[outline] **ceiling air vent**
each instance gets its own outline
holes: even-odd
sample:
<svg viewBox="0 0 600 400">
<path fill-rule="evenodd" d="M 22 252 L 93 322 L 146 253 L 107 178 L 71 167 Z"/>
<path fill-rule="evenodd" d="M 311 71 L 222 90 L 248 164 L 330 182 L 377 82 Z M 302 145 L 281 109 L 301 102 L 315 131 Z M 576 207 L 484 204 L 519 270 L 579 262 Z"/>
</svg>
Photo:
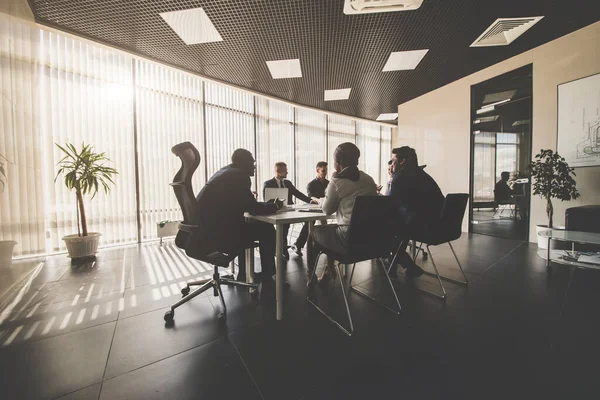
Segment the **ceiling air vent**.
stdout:
<svg viewBox="0 0 600 400">
<path fill-rule="evenodd" d="M 351 15 L 355 14 L 376 13 L 384 12 L 405 11 L 418 9 L 422 4 L 424 0 L 345 0 L 344 7 L 344 14 Z"/>
<path fill-rule="evenodd" d="M 481 35 L 473 43 L 470 47 L 478 47 L 497 46 L 508 45 L 536 24 L 543 16 L 538 17 L 520 18 L 499 18 Z"/>
</svg>

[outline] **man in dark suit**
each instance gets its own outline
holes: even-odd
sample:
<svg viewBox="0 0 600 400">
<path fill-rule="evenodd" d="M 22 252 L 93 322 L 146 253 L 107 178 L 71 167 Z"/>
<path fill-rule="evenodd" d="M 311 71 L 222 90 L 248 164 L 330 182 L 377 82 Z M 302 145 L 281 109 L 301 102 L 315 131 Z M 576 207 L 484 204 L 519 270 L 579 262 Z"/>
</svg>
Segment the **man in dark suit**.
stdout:
<svg viewBox="0 0 600 400">
<path fill-rule="evenodd" d="M 319 161 L 316 166 L 317 177 L 307 184 L 307 190 L 308 196 L 312 199 L 314 198 L 319 199 L 325 197 L 325 191 L 329 183 L 330 182 L 326 179 L 328 172 L 328 163 L 324 161 Z M 302 257 L 302 249 L 307 242 L 308 234 L 308 223 L 304 223 L 301 231 L 297 239 L 295 244 L 292 248 L 299 257 Z M 326 223 L 326 220 L 322 220 L 320 224 Z"/>
<path fill-rule="evenodd" d="M 254 221 L 248 224 L 244 216 L 245 211 L 257 215 L 273 214 L 277 211 L 279 205 L 257 202 L 251 190 L 251 176 L 254 176 L 255 166 L 255 161 L 251 153 L 244 149 L 236 149 L 232 156 L 232 163 L 215 173 L 199 193 L 196 199 L 197 204 L 192 223 L 201 227 L 190 239 L 186 250 L 189 254 L 194 252 L 219 251 L 229 254 L 243 254 L 243 250 L 258 239 L 261 260 L 262 274 L 261 279 L 264 284 L 273 283 L 271 278 L 275 273 L 275 231 L 272 225 Z M 237 280 L 245 280 L 245 270 L 240 263 L 240 269 Z"/>
<path fill-rule="evenodd" d="M 263 187 L 263 199 L 265 199 L 265 188 L 288 188 L 288 195 L 287 204 L 293 204 L 293 196 L 307 203 L 311 203 L 311 199 L 299 191 L 290 181 L 286 179 L 288 174 L 287 165 L 283 162 L 277 162 L 275 165 L 275 177 L 264 182 Z M 287 237 L 290 225 L 286 223 L 283 227 L 284 244 L 283 242 L 283 256 L 287 261 L 289 258 L 289 254 L 287 248 Z"/>
<path fill-rule="evenodd" d="M 422 275 L 422 269 L 416 265 L 412 259 L 405 251 L 412 232 L 418 232 L 436 226 L 440 219 L 445 198 L 435 180 L 418 165 L 418 160 L 415 150 L 407 146 L 392 149 L 393 156 L 392 160 L 394 173 L 388 195 L 393 198 L 403 222 L 399 236 L 402 246 L 399 253 L 398 261 L 405 270 L 405 274 L 410 277 L 416 277 Z M 390 272 L 394 278 L 397 266 L 392 264 Z"/>
</svg>

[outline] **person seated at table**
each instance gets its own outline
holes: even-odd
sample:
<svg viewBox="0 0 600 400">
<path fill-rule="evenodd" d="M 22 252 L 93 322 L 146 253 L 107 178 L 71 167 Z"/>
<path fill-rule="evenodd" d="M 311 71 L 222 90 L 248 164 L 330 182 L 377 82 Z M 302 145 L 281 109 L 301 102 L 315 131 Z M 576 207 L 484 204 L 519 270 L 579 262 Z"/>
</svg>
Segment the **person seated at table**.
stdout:
<svg viewBox="0 0 600 400">
<path fill-rule="evenodd" d="M 354 201 L 357 196 L 377 195 L 377 186 L 372 177 L 357 168 L 360 155 L 360 151 L 353 143 L 347 142 L 339 145 L 334 152 L 334 167 L 335 171 L 325 193 L 325 197 L 319 200 L 323 212 L 328 215 L 336 214 L 337 224 L 315 226 L 312 232 L 312 237 L 317 247 L 321 246 L 341 255 L 348 253 L 348 230 L 354 205 Z M 328 257 L 327 266 L 319 281 L 323 282 L 335 277 L 334 260 Z M 308 273 L 310 277 L 313 265 L 308 265 Z"/>
<path fill-rule="evenodd" d="M 409 277 L 417 277 L 423 274 L 423 271 L 406 252 L 407 243 L 415 233 L 425 232 L 439 223 L 445 198 L 435 180 L 418 165 L 418 158 L 415 150 L 407 146 L 392 149 L 392 160 L 394 167 L 394 174 L 389 194 L 393 199 L 402 221 L 399 227 L 398 241 L 399 251 L 396 260 L 405 270 L 405 274 Z M 390 265 L 390 275 L 396 278 L 397 264 Z"/>
<path fill-rule="evenodd" d="M 279 205 L 257 202 L 251 190 L 251 178 L 255 172 L 255 161 L 251 153 L 244 149 L 238 149 L 233 152 L 231 159 L 232 163 L 224 167 L 215 173 L 197 195 L 194 215 L 191 222 L 200 227 L 191 236 L 185 249 L 188 254 L 217 251 L 229 254 L 243 254 L 245 248 L 258 241 L 260 254 L 262 273 L 256 275 L 256 280 L 263 282 L 263 288 L 274 283 L 272 277 L 275 273 L 275 259 L 276 239 L 274 227 L 270 224 L 255 221 L 247 222 L 244 216 L 245 212 L 256 215 L 263 215 L 275 213 Z M 241 268 L 236 279 L 245 281 L 245 267 Z"/>
<path fill-rule="evenodd" d="M 287 165 L 283 162 L 277 162 L 275 165 L 275 177 L 264 182 L 263 187 L 263 198 L 265 198 L 265 193 L 267 188 L 288 188 L 288 195 L 287 204 L 293 204 L 293 196 L 307 203 L 313 202 L 310 197 L 307 196 L 300 192 L 292 183 L 292 182 L 286 179 L 288 174 Z M 287 240 L 290 224 L 285 224 L 283 227 L 283 234 L 284 240 L 282 248 L 282 256 L 287 260 L 289 260 L 289 255 L 288 251 Z"/>
<path fill-rule="evenodd" d="M 316 178 L 307 184 L 307 195 L 312 199 L 319 199 L 325 197 L 325 191 L 329 183 L 327 179 L 328 169 L 328 163 L 324 161 L 319 161 L 316 166 Z M 308 238 L 308 223 L 304 223 L 301 231 L 292 249 L 297 255 L 298 257 L 302 257 L 302 249 L 306 243 Z M 328 220 L 321 220 L 321 224 L 326 224 Z"/>
<path fill-rule="evenodd" d="M 495 184 L 494 195 L 494 201 L 500 204 L 514 203 L 514 199 L 512 197 L 513 192 L 507 183 L 510 177 L 510 173 L 506 171 L 501 173 L 501 179 Z"/>
</svg>

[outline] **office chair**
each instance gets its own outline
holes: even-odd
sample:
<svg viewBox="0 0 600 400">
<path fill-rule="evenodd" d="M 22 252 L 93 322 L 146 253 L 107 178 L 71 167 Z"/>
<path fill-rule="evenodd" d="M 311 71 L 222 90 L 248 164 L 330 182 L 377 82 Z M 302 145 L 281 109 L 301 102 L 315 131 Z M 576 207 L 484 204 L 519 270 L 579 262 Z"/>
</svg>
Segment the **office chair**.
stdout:
<svg viewBox="0 0 600 400">
<path fill-rule="evenodd" d="M 175 155 L 181 159 L 182 165 L 171 183 L 183 214 L 183 221 L 179 224 L 175 244 L 185 250 L 189 236 L 197 230 L 199 226 L 190 224 L 196 203 L 191 181 L 192 177 L 200 162 L 200 155 L 197 149 L 189 142 L 184 142 L 174 146 L 171 150 Z M 227 310 L 221 288 L 221 284 L 257 289 L 257 284 L 239 282 L 232 279 L 221 277 L 217 268 L 227 268 L 237 255 L 224 253 L 207 249 L 193 254 L 192 258 L 211 264 L 213 268 L 213 278 L 189 282 L 181 291 L 183 298 L 171 306 L 170 310 L 165 313 L 164 320 L 168 322 L 173 321 L 176 308 L 213 287 L 215 297 L 219 297 L 222 307 L 222 311 L 218 316 L 218 320 L 225 321 Z M 246 249 L 246 262 L 247 276 L 252 276 L 250 271 L 251 265 L 248 255 L 248 249 Z M 190 286 L 200 286 L 199 288 L 190 293 Z"/>
<path fill-rule="evenodd" d="M 494 189 L 494 201 L 497 206 L 497 208 L 492 218 L 494 218 L 497 213 L 500 218 L 504 212 L 508 209 L 510 212 L 509 217 L 512 218 L 515 216 L 515 210 L 512 206 L 516 207 L 516 203 L 514 198 L 504 199 L 499 198 L 496 194 L 496 192 Z M 499 210 L 499 215 L 498 213 Z"/>
<path fill-rule="evenodd" d="M 423 289 L 418 289 L 445 300 L 447 295 L 441 279 L 460 284 L 467 285 L 468 281 L 461 264 L 456 255 L 451 242 L 461 237 L 462 231 L 462 223 L 469 197 L 469 194 L 448 194 L 445 199 L 440 220 L 435 226 L 429 227 L 426 231 L 412 235 L 411 239 L 421 243 L 414 257 L 415 262 L 418 254 L 422 249 L 423 244 L 425 244 L 436 274 L 426 271 L 424 273 L 431 276 L 436 276 L 442 291 L 442 295 Z M 462 281 L 440 275 L 434 260 L 434 256 L 429 249 L 429 246 L 436 246 L 444 243 L 448 243 L 457 262 L 465 281 Z M 399 247 L 394 258 L 398 257 Z"/>
<path fill-rule="evenodd" d="M 310 297 L 310 291 L 307 299 L 312 305 L 332 322 L 341 330 L 350 337 L 354 330 L 351 314 L 348 303 L 341 266 L 353 265 L 348 284 L 349 289 L 387 308 L 398 315 L 402 309 L 393 285 L 387 273 L 382 258 L 388 254 L 393 242 L 393 238 L 396 228 L 396 214 L 392 198 L 387 196 L 358 196 L 355 201 L 348 233 L 348 254 L 338 254 L 316 243 L 315 248 L 318 252 L 314 266 L 309 277 L 310 282 L 314 281 L 320 255 L 325 254 L 338 262 L 337 267 L 350 327 L 349 330 L 345 328 L 337 321 L 320 308 Z M 398 307 L 397 311 L 383 304 L 360 289 L 352 286 L 352 279 L 356 263 L 373 259 L 377 259 L 382 268 L 382 273 L 386 278 L 391 289 Z"/>
</svg>

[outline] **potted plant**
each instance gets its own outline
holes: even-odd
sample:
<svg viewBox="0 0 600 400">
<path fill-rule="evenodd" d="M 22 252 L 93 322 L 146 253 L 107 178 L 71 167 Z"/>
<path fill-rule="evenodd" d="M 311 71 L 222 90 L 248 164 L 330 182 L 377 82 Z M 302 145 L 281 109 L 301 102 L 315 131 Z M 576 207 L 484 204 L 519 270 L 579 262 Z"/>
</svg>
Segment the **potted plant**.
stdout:
<svg viewBox="0 0 600 400">
<path fill-rule="evenodd" d="M 67 142 L 64 146 L 56 145 L 65 155 L 57 164 L 59 168 L 54 181 L 62 174 L 66 188 L 75 192 L 77 201 L 76 205 L 77 215 L 78 233 L 62 237 L 66 244 L 69 255 L 72 259 L 78 259 L 92 257 L 97 253 L 98 244 L 101 234 L 96 232 L 88 232 L 86 213 L 84 203 L 84 196 L 90 195 L 93 200 L 101 186 L 106 194 L 114 183 L 112 177 L 119 173 L 114 169 L 104 165 L 111 160 L 103 153 L 95 153 L 93 146 L 82 143 L 81 149 L 77 150 L 73 145 Z"/>
<path fill-rule="evenodd" d="M 576 187 L 576 181 L 572 178 L 575 176 L 574 169 L 570 167 L 563 157 L 549 149 L 545 150 L 543 149 L 535 157 L 534 161 L 529 166 L 529 171 L 533 181 L 532 186 L 533 189 L 532 194 L 537 195 L 546 200 L 546 211 L 548 219 L 548 225 L 537 225 L 538 239 L 538 246 L 543 249 L 547 249 L 548 243 L 547 239 L 539 237 L 539 233 L 545 229 L 553 228 L 553 210 L 552 199 L 557 199 L 563 201 L 569 201 L 573 199 L 577 199 L 580 195 Z"/>
<path fill-rule="evenodd" d="M 12 261 L 13 249 L 17 242 L 13 240 L 0 240 L 0 265 L 10 265 Z M 6 167 L 5 167 L 8 163 L 7 159 L 0 153 L 0 194 L 4 192 L 4 189 L 7 183 Z"/>
</svg>

